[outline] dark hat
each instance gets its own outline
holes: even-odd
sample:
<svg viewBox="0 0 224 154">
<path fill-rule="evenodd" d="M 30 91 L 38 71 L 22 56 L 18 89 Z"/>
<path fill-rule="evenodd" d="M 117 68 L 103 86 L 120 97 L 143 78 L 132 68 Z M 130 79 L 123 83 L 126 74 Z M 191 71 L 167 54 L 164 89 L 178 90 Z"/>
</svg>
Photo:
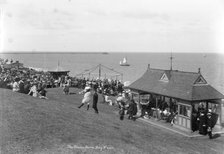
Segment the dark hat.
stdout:
<svg viewBox="0 0 224 154">
<path fill-rule="evenodd" d="M 20 79 L 21 78 L 17 77 L 16 76 L 15 81 L 19 81 Z"/>
</svg>

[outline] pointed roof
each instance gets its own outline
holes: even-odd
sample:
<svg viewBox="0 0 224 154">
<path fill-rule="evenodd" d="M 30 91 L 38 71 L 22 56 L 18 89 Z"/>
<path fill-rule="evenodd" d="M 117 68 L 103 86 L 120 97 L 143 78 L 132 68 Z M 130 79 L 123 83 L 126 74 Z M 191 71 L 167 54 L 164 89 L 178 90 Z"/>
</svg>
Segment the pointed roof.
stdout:
<svg viewBox="0 0 224 154">
<path fill-rule="evenodd" d="M 49 71 L 47 72 L 54 73 L 66 73 L 70 72 L 70 71 L 63 69 L 60 65 L 60 61 L 58 61 L 58 64 L 56 69 L 51 71 Z"/>
<path fill-rule="evenodd" d="M 60 66 L 56 66 L 58 67 L 54 70 L 50 71 L 47 72 L 71 72 L 67 70 L 66 70 Z"/>
<path fill-rule="evenodd" d="M 144 73 L 142 77 L 141 77 L 130 85 L 129 88 L 131 89 L 140 91 L 145 92 L 157 94 L 170 97 L 177 98 L 190 101 L 206 100 L 217 99 L 223 99 L 224 95 L 219 92 L 207 83 L 200 73 L 190 72 L 186 72 L 174 70 L 168 70 L 154 69 L 150 68 Z M 163 75 L 165 80 L 162 80 Z M 167 82 L 166 79 L 167 79 L 169 80 Z M 202 80 L 203 82 L 200 81 Z"/>
</svg>

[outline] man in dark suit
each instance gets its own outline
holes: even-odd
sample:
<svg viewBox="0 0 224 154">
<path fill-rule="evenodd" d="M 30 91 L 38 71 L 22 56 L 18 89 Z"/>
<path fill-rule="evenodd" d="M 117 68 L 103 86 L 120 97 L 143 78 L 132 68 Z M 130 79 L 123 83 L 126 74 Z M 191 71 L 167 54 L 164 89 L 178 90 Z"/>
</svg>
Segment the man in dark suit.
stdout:
<svg viewBox="0 0 224 154">
<path fill-rule="evenodd" d="M 136 119 L 132 116 L 136 115 L 137 111 L 137 105 L 133 99 L 131 99 L 130 102 L 128 109 L 128 115 L 129 113 L 128 119 L 134 120 Z"/>
<path fill-rule="evenodd" d="M 94 88 L 93 101 L 93 103 L 92 108 L 96 111 L 94 112 L 98 114 L 98 110 L 97 106 L 98 98 L 97 89 Z"/>
<path fill-rule="evenodd" d="M 207 133 L 206 118 L 206 112 L 205 111 L 201 111 L 199 117 L 199 134 L 206 135 Z"/>
</svg>

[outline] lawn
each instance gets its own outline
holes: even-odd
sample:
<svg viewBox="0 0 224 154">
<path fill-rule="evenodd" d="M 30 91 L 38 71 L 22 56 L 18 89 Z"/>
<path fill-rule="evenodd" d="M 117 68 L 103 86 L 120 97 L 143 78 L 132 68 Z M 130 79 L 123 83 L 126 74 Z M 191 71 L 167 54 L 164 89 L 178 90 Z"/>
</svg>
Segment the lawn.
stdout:
<svg viewBox="0 0 224 154">
<path fill-rule="evenodd" d="M 1 114 L 0 119 L 0 152 L 4 154 L 11 153 L 90 153 L 115 153 L 122 153 L 120 154 L 131 153 L 135 154 L 142 153 L 209 153 L 222 153 L 222 149 L 224 149 L 224 140 L 222 136 L 213 140 L 209 140 L 208 137 L 188 138 L 150 125 L 139 120 L 135 121 L 131 121 L 126 118 L 122 121 L 120 121 L 117 113 L 118 108 L 101 103 L 102 99 L 101 96 L 98 104 L 99 114 L 95 114 L 93 109 L 91 108 L 87 111 L 85 105 L 80 109 L 77 108 L 80 104 L 82 96 L 77 93 L 81 90 L 75 89 L 76 88 L 71 89 L 72 95 L 64 95 L 61 88 L 55 88 L 53 89 L 47 89 L 48 93 L 47 94 L 48 100 L 39 99 L 24 94 L 16 93 L 6 89 L 0 89 L 0 110 Z"/>
</svg>

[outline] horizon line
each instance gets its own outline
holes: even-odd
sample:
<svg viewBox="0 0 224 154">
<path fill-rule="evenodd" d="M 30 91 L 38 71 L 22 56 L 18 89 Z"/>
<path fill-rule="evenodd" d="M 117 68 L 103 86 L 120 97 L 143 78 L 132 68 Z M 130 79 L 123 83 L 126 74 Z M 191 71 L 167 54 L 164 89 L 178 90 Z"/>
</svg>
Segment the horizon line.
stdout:
<svg viewBox="0 0 224 154">
<path fill-rule="evenodd" d="M 54 53 L 63 54 L 101 54 L 118 53 L 171 53 L 171 50 L 170 52 L 168 51 L 34 51 L 30 50 L 32 51 L 0 51 L 0 54 L 38 54 L 42 53 L 49 54 L 56 54 Z M 217 52 L 219 51 L 215 52 L 214 50 L 209 50 L 211 51 L 202 52 L 204 51 L 196 51 L 198 52 L 194 51 L 172 51 L 172 53 L 202 53 L 207 54 L 211 53 L 224 54 L 224 52 Z"/>
</svg>

